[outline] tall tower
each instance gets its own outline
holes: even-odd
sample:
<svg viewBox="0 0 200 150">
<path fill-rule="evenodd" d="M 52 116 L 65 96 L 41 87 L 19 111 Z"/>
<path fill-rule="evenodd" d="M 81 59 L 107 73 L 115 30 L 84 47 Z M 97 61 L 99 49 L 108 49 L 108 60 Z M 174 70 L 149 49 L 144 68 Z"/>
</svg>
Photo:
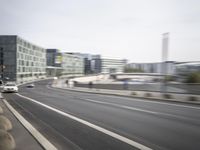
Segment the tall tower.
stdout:
<svg viewBox="0 0 200 150">
<path fill-rule="evenodd" d="M 162 61 L 165 62 L 167 61 L 168 57 L 168 51 L 169 45 L 168 47 L 169 43 L 169 33 L 163 33 L 162 36 L 163 36 L 162 39 Z"/>
<path fill-rule="evenodd" d="M 164 94 L 167 90 L 166 84 L 166 76 L 168 73 L 168 68 L 167 64 L 168 56 L 168 51 L 169 45 L 168 47 L 169 41 L 169 33 L 163 33 L 162 36 L 162 63 L 161 67 L 162 66 L 161 70 L 163 75 L 164 75 L 163 78 L 163 83 L 161 83 L 161 90 Z"/>
</svg>

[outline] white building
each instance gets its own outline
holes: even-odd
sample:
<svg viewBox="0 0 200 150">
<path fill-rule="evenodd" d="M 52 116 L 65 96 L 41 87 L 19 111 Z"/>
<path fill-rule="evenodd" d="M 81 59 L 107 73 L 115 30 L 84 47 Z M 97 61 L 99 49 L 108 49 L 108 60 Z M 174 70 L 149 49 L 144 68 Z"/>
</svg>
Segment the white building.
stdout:
<svg viewBox="0 0 200 150">
<path fill-rule="evenodd" d="M 127 64 L 127 66 L 126 67 L 135 69 L 139 69 L 145 72 L 146 73 L 155 73 L 164 74 L 173 75 L 175 72 L 175 62 L 171 61 L 168 61 L 164 63 L 160 62 L 154 63 L 131 63 Z"/>
<path fill-rule="evenodd" d="M 126 60 L 124 59 L 118 59 L 104 58 L 100 58 L 100 63 L 99 61 L 101 68 L 101 73 L 122 73 L 124 72 L 124 68 L 126 64 Z"/>
<path fill-rule="evenodd" d="M 76 53 L 71 53 L 61 52 L 60 50 L 56 49 L 47 49 L 47 75 L 50 76 L 58 76 L 65 75 L 84 74 L 84 58 L 79 55 L 74 54 Z"/>
<path fill-rule="evenodd" d="M 84 61 L 83 57 L 77 55 L 73 53 L 62 53 L 62 59 L 61 68 L 63 69 L 62 74 L 62 75 L 75 74 L 84 74 Z"/>
</svg>

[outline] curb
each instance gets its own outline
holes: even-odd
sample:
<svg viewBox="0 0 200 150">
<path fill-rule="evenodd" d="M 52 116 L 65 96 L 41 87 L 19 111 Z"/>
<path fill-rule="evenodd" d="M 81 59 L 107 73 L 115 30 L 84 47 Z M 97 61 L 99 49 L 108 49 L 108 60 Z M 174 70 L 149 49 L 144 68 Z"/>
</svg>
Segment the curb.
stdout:
<svg viewBox="0 0 200 150">
<path fill-rule="evenodd" d="M 7 107 L 14 115 L 21 123 L 28 131 L 38 142 L 45 150 L 57 150 L 57 148 L 51 143 L 37 130 L 21 115 L 4 99 L 3 100 L 4 103 Z"/>
</svg>

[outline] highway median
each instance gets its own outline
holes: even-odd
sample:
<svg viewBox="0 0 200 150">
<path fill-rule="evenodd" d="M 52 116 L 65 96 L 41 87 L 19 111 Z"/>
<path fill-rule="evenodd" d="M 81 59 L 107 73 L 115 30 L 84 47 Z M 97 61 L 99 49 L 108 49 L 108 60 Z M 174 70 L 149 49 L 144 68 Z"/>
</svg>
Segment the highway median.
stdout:
<svg viewBox="0 0 200 150">
<path fill-rule="evenodd" d="M 124 90 L 119 90 L 103 89 L 95 88 L 81 87 L 77 87 L 73 86 L 73 87 L 65 85 L 63 81 L 64 79 L 60 80 L 62 81 L 53 82 L 55 83 L 51 84 L 51 87 L 56 88 L 73 91 L 91 93 L 98 94 L 102 94 L 119 96 L 123 96 L 127 97 L 138 98 L 161 101 L 178 102 L 182 103 L 195 104 L 200 104 L 200 95 L 190 94 L 177 93 L 165 92 L 166 93 L 160 92 L 142 91 Z"/>
</svg>

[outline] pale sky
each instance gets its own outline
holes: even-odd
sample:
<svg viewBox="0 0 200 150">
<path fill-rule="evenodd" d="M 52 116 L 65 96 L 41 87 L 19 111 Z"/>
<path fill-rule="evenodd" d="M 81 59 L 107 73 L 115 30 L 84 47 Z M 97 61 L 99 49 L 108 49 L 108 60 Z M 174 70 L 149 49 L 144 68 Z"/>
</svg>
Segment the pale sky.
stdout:
<svg viewBox="0 0 200 150">
<path fill-rule="evenodd" d="M 127 59 L 131 62 L 156 62 L 161 61 L 162 33 L 170 32 L 169 55 L 168 60 L 177 61 L 200 61 L 200 0 L 0 0 L 0 34 L 7 35 L 7 34 L 16 35 L 16 34 L 29 41 L 45 48 L 57 48 L 63 51 L 70 52 L 76 52 L 98 54 L 109 57 Z"/>
</svg>

